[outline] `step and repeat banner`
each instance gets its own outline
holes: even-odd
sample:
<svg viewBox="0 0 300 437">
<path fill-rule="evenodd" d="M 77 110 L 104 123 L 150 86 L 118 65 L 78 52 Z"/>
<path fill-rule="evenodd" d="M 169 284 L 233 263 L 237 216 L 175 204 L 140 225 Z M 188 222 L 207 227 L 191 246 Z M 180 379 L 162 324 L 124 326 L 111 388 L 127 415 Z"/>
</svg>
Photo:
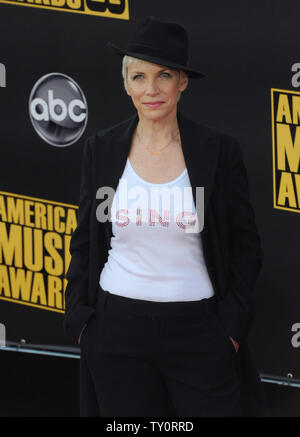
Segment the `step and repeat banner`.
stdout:
<svg viewBox="0 0 300 437">
<path fill-rule="evenodd" d="M 71 236 L 77 225 L 82 149 L 87 137 L 134 114 L 135 109 L 124 89 L 121 73 L 121 58 L 110 52 L 105 43 L 109 40 L 122 47 L 145 16 L 150 15 L 163 19 L 182 23 L 189 31 L 191 64 L 207 75 L 202 79 L 191 79 L 179 103 L 182 112 L 198 121 L 236 136 L 240 142 L 248 172 L 250 192 L 265 255 L 263 267 L 256 287 L 257 315 L 250 334 L 249 343 L 262 376 L 286 379 L 294 383 L 300 382 L 300 291 L 299 287 L 300 203 L 300 68 L 298 22 L 300 6 L 296 1 L 260 1 L 259 6 L 254 2 L 213 1 L 208 4 L 194 0 L 46 0 L 0 0 L 0 143 L 0 346 L 74 354 L 80 351 L 66 339 L 62 326 L 65 304 L 66 273 L 70 260 L 69 248 Z"/>
</svg>

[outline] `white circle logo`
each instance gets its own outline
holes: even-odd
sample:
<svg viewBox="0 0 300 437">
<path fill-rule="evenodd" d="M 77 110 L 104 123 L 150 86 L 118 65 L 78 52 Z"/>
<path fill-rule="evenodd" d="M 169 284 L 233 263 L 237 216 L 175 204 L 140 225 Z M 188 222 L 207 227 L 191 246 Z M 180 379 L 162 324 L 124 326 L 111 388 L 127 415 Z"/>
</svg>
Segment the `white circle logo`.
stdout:
<svg viewBox="0 0 300 437">
<path fill-rule="evenodd" d="M 87 122 L 87 103 L 84 94 L 76 82 L 71 78 L 61 73 L 52 73 L 44 76 L 37 81 L 31 92 L 29 100 L 29 112 L 31 121 L 36 131 L 41 138 L 48 143 L 54 146 L 61 147 L 69 146 L 79 139 L 84 132 Z"/>
</svg>

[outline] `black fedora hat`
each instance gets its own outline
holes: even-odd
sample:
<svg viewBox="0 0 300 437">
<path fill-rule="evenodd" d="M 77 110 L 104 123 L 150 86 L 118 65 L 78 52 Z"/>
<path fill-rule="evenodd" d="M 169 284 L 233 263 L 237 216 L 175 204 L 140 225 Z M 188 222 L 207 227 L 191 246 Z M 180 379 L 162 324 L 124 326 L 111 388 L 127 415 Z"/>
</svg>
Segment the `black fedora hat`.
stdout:
<svg viewBox="0 0 300 437">
<path fill-rule="evenodd" d="M 188 37 L 186 29 L 180 24 L 173 22 L 164 22 L 152 16 L 148 16 L 143 21 L 136 31 L 132 38 L 127 44 L 126 49 L 121 49 L 111 42 L 107 40 L 107 45 L 117 54 L 121 56 L 127 55 L 168 67 L 180 69 L 186 72 L 190 78 L 200 78 L 206 76 L 192 67 L 188 64 L 189 46 Z"/>
</svg>

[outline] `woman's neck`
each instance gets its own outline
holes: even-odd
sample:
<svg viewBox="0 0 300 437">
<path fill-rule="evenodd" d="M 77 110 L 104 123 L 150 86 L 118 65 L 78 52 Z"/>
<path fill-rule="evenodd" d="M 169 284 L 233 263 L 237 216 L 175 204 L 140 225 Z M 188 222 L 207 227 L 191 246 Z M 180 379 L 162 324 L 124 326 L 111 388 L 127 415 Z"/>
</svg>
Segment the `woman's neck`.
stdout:
<svg viewBox="0 0 300 437">
<path fill-rule="evenodd" d="M 151 120 L 148 118 L 141 116 L 139 117 L 139 121 L 137 125 L 137 132 L 139 137 L 143 143 L 147 146 L 151 147 L 152 150 L 159 149 L 166 144 L 172 140 L 179 140 L 179 131 L 177 119 L 176 115 L 172 114 L 172 115 L 163 119 Z"/>
</svg>

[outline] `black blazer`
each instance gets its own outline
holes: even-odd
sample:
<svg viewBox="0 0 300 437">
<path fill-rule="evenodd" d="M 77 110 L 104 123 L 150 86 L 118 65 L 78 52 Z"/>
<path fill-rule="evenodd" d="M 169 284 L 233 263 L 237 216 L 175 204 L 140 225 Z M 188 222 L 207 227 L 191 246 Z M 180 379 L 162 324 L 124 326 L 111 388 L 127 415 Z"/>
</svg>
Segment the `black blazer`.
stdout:
<svg viewBox="0 0 300 437">
<path fill-rule="evenodd" d="M 249 197 L 247 173 L 240 147 L 236 139 L 229 135 L 201 124 L 184 115 L 178 109 L 177 116 L 181 136 L 183 152 L 192 188 L 194 201 L 196 205 L 196 187 L 204 187 L 204 227 L 201 233 L 203 252 L 208 272 L 218 299 L 218 311 L 226 333 L 240 344 L 237 359 L 244 388 L 245 404 L 245 411 L 261 413 L 262 409 L 261 385 L 247 346 L 247 338 L 255 312 L 254 289 L 262 264 L 263 254 L 253 209 Z M 66 276 L 68 281 L 65 293 L 66 312 L 64 320 L 64 328 L 67 335 L 76 343 L 84 325 L 95 311 L 94 307 L 97 297 L 100 273 L 107 259 L 112 233 L 112 221 L 101 223 L 96 219 L 96 209 L 103 200 L 95 198 L 98 187 L 109 186 L 116 189 L 126 164 L 132 137 L 138 118 L 138 113 L 128 119 L 95 134 L 87 139 L 83 152 L 82 171 L 77 227 L 72 236 L 70 245 L 71 261 Z"/>
</svg>

